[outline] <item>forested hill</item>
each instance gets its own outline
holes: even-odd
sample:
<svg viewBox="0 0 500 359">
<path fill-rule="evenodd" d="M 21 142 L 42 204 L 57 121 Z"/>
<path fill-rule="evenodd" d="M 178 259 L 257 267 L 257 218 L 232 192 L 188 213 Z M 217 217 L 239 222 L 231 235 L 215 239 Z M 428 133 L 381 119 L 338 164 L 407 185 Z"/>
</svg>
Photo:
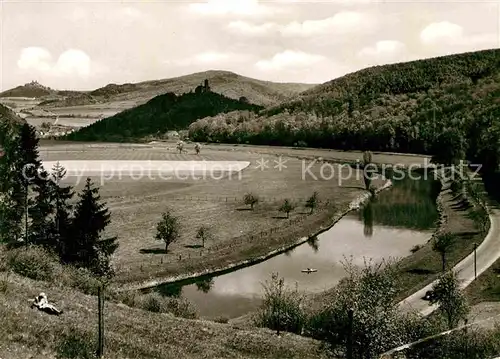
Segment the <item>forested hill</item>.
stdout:
<svg viewBox="0 0 500 359">
<path fill-rule="evenodd" d="M 0 124 L 7 123 L 25 124 L 25 120 L 16 115 L 14 112 L 7 107 L 1 104 L 0 105 Z"/>
<path fill-rule="evenodd" d="M 185 129 L 193 122 L 201 118 L 235 110 L 256 111 L 261 110 L 261 106 L 254 105 L 242 100 L 235 100 L 213 92 L 209 91 L 200 93 L 187 93 L 177 97 L 174 93 L 169 93 L 155 97 L 145 104 L 126 110 L 111 117 L 104 119 L 67 136 L 67 140 L 98 141 L 131 141 L 140 139 L 150 135 L 162 134 L 168 131 Z"/>
<path fill-rule="evenodd" d="M 500 50 L 488 50 L 384 66 L 372 67 L 317 86 L 303 93 L 299 99 L 288 101 L 268 109 L 261 115 L 233 113 L 200 120 L 190 126 L 190 134 L 197 142 L 209 139 L 227 142 L 324 147 L 328 148 L 388 151 L 434 154 L 441 156 L 437 161 L 448 162 L 453 159 L 466 157 L 491 169 L 496 169 L 500 161 Z"/>
</svg>

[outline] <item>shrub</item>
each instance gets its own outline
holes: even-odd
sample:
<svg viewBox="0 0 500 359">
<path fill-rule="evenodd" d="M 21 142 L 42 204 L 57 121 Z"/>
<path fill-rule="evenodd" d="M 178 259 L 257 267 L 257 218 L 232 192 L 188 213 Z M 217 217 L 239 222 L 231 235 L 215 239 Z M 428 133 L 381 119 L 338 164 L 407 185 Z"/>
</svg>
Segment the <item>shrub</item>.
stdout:
<svg viewBox="0 0 500 359">
<path fill-rule="evenodd" d="M 145 295 L 140 302 L 141 303 L 140 305 L 142 309 L 153 312 L 159 313 L 164 311 L 163 300 L 163 298 L 157 293 L 150 293 L 146 295 Z"/>
<path fill-rule="evenodd" d="M 58 359 L 91 359 L 95 357 L 96 344 L 92 334 L 88 332 L 83 332 L 76 328 L 71 328 L 57 336 L 59 339 L 56 345 L 56 353 Z"/>
<path fill-rule="evenodd" d="M 422 245 L 416 245 L 414 246 L 410 249 L 411 253 L 415 253 L 421 249 L 422 247 Z"/>
<path fill-rule="evenodd" d="M 229 321 L 230 320 L 226 317 L 217 317 L 214 321 L 218 323 L 225 324 L 227 324 Z"/>
<path fill-rule="evenodd" d="M 54 280 L 57 261 L 54 255 L 43 249 L 38 247 L 31 247 L 27 248 L 20 248 L 9 251 L 7 257 L 8 267 L 18 274 L 35 280 L 50 281 Z"/>
<path fill-rule="evenodd" d="M 1 279 L 0 280 L 0 293 L 6 293 L 8 290 L 8 283 L 7 278 L 3 278 Z"/>
<path fill-rule="evenodd" d="M 157 313 L 170 313 L 177 317 L 181 317 L 189 319 L 196 319 L 198 316 L 197 312 L 192 303 L 183 298 L 164 297 L 158 293 L 153 292 L 140 296 L 133 294 L 126 295 L 121 297 L 122 302 L 127 305 L 133 307 L 137 307 L 141 309 Z"/>
<path fill-rule="evenodd" d="M 173 314 L 177 317 L 180 317 L 188 319 L 194 319 L 198 318 L 198 314 L 193 304 L 187 300 L 183 298 L 167 298 L 166 307 L 166 311 Z"/>
<path fill-rule="evenodd" d="M 455 179 L 457 180 L 452 181 L 450 185 L 450 187 L 451 191 L 455 194 L 461 194 L 461 192 L 463 188 L 463 182 L 459 179 Z"/>
<path fill-rule="evenodd" d="M 367 262 L 363 268 L 355 265 L 351 262 L 343 263 L 347 274 L 334 290 L 331 303 L 313 314 L 307 324 L 306 333 L 314 338 L 322 340 L 329 346 L 332 351 L 333 355 L 341 356 L 345 353 L 348 341 L 349 326 L 351 327 L 353 344 L 353 358 L 374 358 L 387 350 L 412 341 L 418 338 L 427 328 L 417 326 L 420 320 L 417 316 L 406 315 L 399 311 L 396 298 L 398 292 L 397 285 L 397 274 L 393 265 L 385 263 L 375 264 Z M 353 317 L 348 317 L 351 310 Z"/>
<path fill-rule="evenodd" d="M 99 286 L 101 285 L 100 281 L 88 270 L 84 268 L 77 268 L 72 266 L 66 265 L 68 266 L 62 266 L 60 274 L 58 276 L 63 284 L 71 287 L 77 289 L 82 292 L 89 295 L 97 295 Z"/>
<path fill-rule="evenodd" d="M 264 327 L 275 330 L 279 333 L 280 331 L 284 331 L 301 334 L 303 328 L 306 321 L 306 315 L 302 308 L 302 304 L 304 300 L 304 296 L 298 292 L 298 289 L 293 290 L 286 287 L 283 278 L 279 278 L 277 274 L 273 274 L 271 280 L 264 284 L 264 296 L 262 305 L 254 321 L 257 326 Z"/>
</svg>

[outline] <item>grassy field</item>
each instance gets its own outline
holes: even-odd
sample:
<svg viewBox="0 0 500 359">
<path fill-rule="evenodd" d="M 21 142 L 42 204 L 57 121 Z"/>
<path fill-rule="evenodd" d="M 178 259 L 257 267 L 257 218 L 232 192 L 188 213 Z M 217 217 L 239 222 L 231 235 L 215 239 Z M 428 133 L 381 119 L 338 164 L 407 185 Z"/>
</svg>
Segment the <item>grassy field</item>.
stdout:
<svg viewBox="0 0 500 359">
<path fill-rule="evenodd" d="M 282 157 L 286 167 L 281 170 L 275 168 L 279 157 L 270 154 L 271 149 L 208 146 L 202 150 L 201 160 L 242 160 L 250 162 L 250 166 L 242 172 L 241 179 L 236 176 L 224 179 L 156 181 L 146 179 L 135 181 L 123 179 L 106 182 L 102 185 L 102 195 L 112 212 L 112 221 L 108 234 L 118 235 L 120 245 L 115 260 L 118 285 L 135 285 L 161 278 L 166 279 L 223 267 L 227 265 L 263 255 L 278 248 L 295 243 L 299 238 L 310 235 L 331 222 L 336 213 L 345 209 L 352 200 L 364 192 L 362 176 L 347 178 L 350 168 L 344 167 L 341 173 L 344 179 L 340 186 L 337 172 L 331 179 L 330 167 L 324 168 L 325 179 L 321 179 L 321 164 L 317 164 L 311 168 L 311 175 L 302 176 L 303 167 L 311 162 L 291 157 Z M 184 154 L 176 154 L 174 147 L 166 148 L 110 146 L 106 148 L 79 145 L 72 145 L 41 147 L 41 157 L 45 160 L 180 160 L 187 161 L 199 158 L 191 152 Z M 181 240 L 170 247 L 169 253 L 164 253 L 164 245 L 154 239 L 156 223 L 167 208 L 171 208 L 180 218 L 183 226 Z M 194 237 L 200 225 L 210 225 L 215 235 L 215 239 L 207 243 L 205 248 L 195 248 L 200 242 Z M 308 215 L 308 210 L 303 207 L 305 201 L 316 190 L 323 203 L 313 215 Z M 288 220 L 277 210 L 286 197 L 298 204 Z M 251 191 L 260 197 L 260 202 L 252 212 L 243 203 L 243 196 Z M 267 162 L 269 168 L 262 170 L 256 166 L 261 159 Z M 384 182 L 377 179 L 374 184 L 379 186 Z"/>
<path fill-rule="evenodd" d="M 262 329 L 244 330 L 233 326 L 204 321 L 176 318 L 168 314 L 159 314 L 132 308 L 106 301 L 104 318 L 105 322 L 105 358 L 113 359 L 132 358 L 142 359 L 149 358 L 229 358 L 233 359 L 254 358 L 327 358 L 320 350 L 319 343 L 303 337 L 287 334 L 279 338 L 271 331 Z M 11 275 L 7 277 L 0 271 L 0 358 L 59 358 L 62 350 L 72 343 L 72 349 L 78 348 L 80 354 L 79 358 L 91 358 L 83 355 L 93 353 L 96 347 L 97 327 L 97 298 L 64 288 Z M 30 300 L 42 291 L 47 293 L 49 300 L 65 312 L 59 317 L 51 316 L 30 308 Z"/>
</svg>

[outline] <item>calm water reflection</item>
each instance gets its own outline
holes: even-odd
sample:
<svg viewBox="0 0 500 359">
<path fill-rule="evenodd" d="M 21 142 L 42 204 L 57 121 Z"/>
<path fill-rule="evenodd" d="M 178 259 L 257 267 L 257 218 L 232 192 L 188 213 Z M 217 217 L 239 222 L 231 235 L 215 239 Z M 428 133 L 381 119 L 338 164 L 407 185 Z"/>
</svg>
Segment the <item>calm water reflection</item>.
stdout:
<svg viewBox="0 0 500 359">
<path fill-rule="evenodd" d="M 358 211 L 351 213 L 338 222 L 333 228 L 321 234 L 302 245 L 259 264 L 213 278 L 206 278 L 196 283 L 183 285 L 165 285 L 156 289 L 166 295 L 182 295 L 194 303 L 197 307 L 202 317 L 213 318 L 220 316 L 231 318 L 239 316 L 256 309 L 259 305 L 263 282 L 269 279 L 272 273 L 278 273 L 291 285 L 297 283 L 300 289 L 309 292 L 319 292 L 332 287 L 346 274 L 340 262 L 350 256 L 355 264 L 363 265 L 365 259 L 371 258 L 376 261 L 389 258 L 399 258 L 409 255 L 412 247 L 417 244 L 423 244 L 430 238 L 437 215 L 435 200 L 438 188 L 430 181 L 417 181 L 406 180 L 396 182 L 393 188 L 380 194 L 378 198 Z M 318 269 L 316 273 L 302 273 L 301 270 L 309 267 Z"/>
</svg>

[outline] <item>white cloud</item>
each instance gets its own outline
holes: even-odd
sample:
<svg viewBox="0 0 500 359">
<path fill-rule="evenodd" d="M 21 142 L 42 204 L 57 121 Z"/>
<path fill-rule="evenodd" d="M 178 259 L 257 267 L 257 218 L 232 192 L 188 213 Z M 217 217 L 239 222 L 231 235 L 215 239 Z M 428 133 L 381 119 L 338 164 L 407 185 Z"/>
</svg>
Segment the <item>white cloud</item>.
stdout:
<svg viewBox="0 0 500 359">
<path fill-rule="evenodd" d="M 240 21 L 234 21 L 229 23 L 228 28 L 230 30 L 244 35 L 255 36 L 262 36 L 274 31 L 278 30 L 278 25 L 273 23 L 268 23 L 257 25 L 252 24 L 244 21 L 238 20 Z"/>
<path fill-rule="evenodd" d="M 391 40 L 383 40 L 377 42 L 374 46 L 366 47 L 361 50 L 358 55 L 361 57 L 390 57 L 402 53 L 406 48 L 405 44 L 399 41 Z"/>
<path fill-rule="evenodd" d="M 313 54 L 306 53 L 301 51 L 286 50 L 276 54 L 271 58 L 266 60 L 262 60 L 258 61 L 255 65 L 258 69 L 267 71 L 274 70 L 293 69 L 310 67 L 323 61 L 327 59 L 324 56 Z"/>
<path fill-rule="evenodd" d="M 345 12 L 340 12 L 333 16 L 322 20 L 309 20 L 302 22 L 293 22 L 282 27 L 281 31 L 284 36 L 312 36 L 322 34 L 333 34 L 353 32 L 359 32 L 372 27 L 373 23 L 372 19 L 366 15 L 361 13 L 349 11 L 343 11 Z"/>
<path fill-rule="evenodd" d="M 193 3 L 188 6 L 192 11 L 207 15 L 227 15 L 231 14 L 236 15 L 264 15 L 273 12 L 271 8 L 264 5 L 260 5 L 257 0 L 208 0 L 203 3 Z"/>
<path fill-rule="evenodd" d="M 240 20 L 231 22 L 228 26 L 229 30 L 245 35 L 252 36 L 261 36 L 266 35 L 272 32 L 278 32 L 287 37 L 308 37 L 329 34 L 335 35 L 335 34 L 358 33 L 368 30 L 372 30 L 375 23 L 372 18 L 364 14 L 356 12 L 347 11 L 340 12 L 331 17 L 319 20 L 308 20 L 301 22 L 296 21 L 286 24 L 281 25 L 276 23 L 255 24 Z"/>
<path fill-rule="evenodd" d="M 87 77 L 90 75 L 91 67 L 91 61 L 89 56 L 84 52 L 80 50 L 75 49 L 71 49 L 66 51 L 60 55 L 57 62 L 53 68 L 54 72 L 59 75 L 77 75 L 81 77 Z"/>
<path fill-rule="evenodd" d="M 497 33 L 485 33 L 473 35 L 471 34 L 466 34 L 462 26 L 454 23 L 444 21 L 442 22 L 432 23 L 427 26 L 421 31 L 420 36 L 421 42 L 425 45 L 431 46 L 435 45 L 444 46 L 460 46 L 462 51 L 469 50 L 477 50 L 489 48 L 499 47 L 500 37 Z M 449 52 L 452 53 L 451 49 Z"/>
<path fill-rule="evenodd" d="M 56 62 L 52 61 L 52 55 L 47 49 L 40 47 L 29 47 L 22 50 L 17 64 L 19 69 L 25 72 L 40 73 L 45 75 L 58 76 L 65 76 L 69 77 L 74 76 L 85 78 L 89 76 L 91 71 L 91 58 L 84 52 L 77 49 L 70 49 L 62 53 Z"/>
<path fill-rule="evenodd" d="M 19 60 L 17 62 L 18 68 L 22 70 L 32 70 L 44 72 L 50 71 L 51 67 L 50 63 L 52 58 L 50 52 L 44 48 L 38 47 L 30 47 L 22 49 Z"/>
<path fill-rule="evenodd" d="M 425 44 L 433 44 L 445 42 L 450 43 L 454 43 L 463 37 L 463 28 L 456 24 L 445 21 L 442 22 L 432 23 L 425 27 L 420 34 L 421 41 Z"/>
</svg>

